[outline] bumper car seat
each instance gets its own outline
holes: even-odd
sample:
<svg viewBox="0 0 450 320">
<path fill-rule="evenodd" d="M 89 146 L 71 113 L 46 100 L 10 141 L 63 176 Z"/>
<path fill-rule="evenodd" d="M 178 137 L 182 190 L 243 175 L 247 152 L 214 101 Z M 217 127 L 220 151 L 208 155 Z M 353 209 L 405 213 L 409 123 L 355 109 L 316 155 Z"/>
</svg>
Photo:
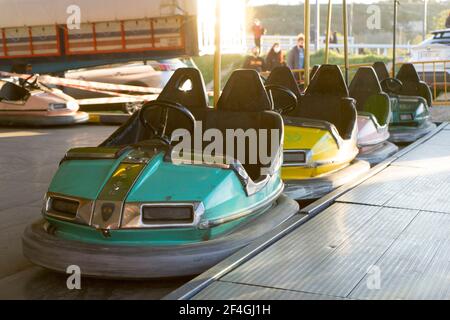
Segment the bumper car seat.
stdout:
<svg viewBox="0 0 450 320">
<path fill-rule="evenodd" d="M 318 69 L 304 95 L 295 90 L 290 96 L 276 88 L 281 87 L 294 88 L 295 79 L 288 67 L 281 67 L 274 69 L 267 82 L 267 88 L 272 95 L 275 109 L 282 113 L 285 125 L 284 161 L 282 175 L 286 185 L 286 193 L 293 198 L 298 200 L 319 198 L 335 188 L 352 180 L 369 169 L 369 164 L 364 161 L 354 160 L 358 153 L 357 140 L 356 110 L 353 99 L 349 97 L 348 91 L 339 68 L 331 65 L 324 65 Z M 299 97 L 297 103 L 292 107 L 294 97 Z"/>
<path fill-rule="evenodd" d="M 389 138 L 389 125 L 391 114 L 390 100 L 388 95 L 383 92 L 375 71 L 372 67 L 360 67 L 356 73 L 349 87 L 349 93 L 351 97 L 355 99 L 358 113 L 358 145 L 360 149 L 358 159 L 365 160 L 372 164 L 377 164 L 392 155 L 398 151 L 398 147 L 387 141 Z"/>
<path fill-rule="evenodd" d="M 27 100 L 30 95 L 30 93 L 26 89 L 11 82 L 7 81 L 3 85 L 0 90 L 0 102 L 1 100 L 12 101 L 23 101 Z"/>
<path fill-rule="evenodd" d="M 390 97 L 391 103 L 392 117 L 390 125 L 390 141 L 397 143 L 409 143 L 417 140 L 433 130 L 436 126 L 431 120 L 430 109 L 432 101 L 431 92 L 427 84 L 421 81 L 413 65 L 411 64 L 404 64 L 400 69 L 396 78 L 390 78 L 386 65 L 382 62 L 375 62 L 374 67 L 380 79 L 382 88 Z"/>
</svg>

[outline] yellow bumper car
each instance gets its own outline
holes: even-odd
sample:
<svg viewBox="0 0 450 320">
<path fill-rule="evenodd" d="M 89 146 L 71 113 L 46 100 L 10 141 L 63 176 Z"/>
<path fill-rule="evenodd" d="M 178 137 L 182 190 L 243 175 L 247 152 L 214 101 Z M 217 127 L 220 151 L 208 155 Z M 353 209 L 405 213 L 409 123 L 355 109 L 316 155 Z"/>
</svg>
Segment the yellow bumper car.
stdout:
<svg viewBox="0 0 450 320">
<path fill-rule="evenodd" d="M 307 200 L 320 198 L 338 187 L 350 182 L 369 170 L 370 166 L 367 162 L 355 159 L 359 152 L 357 142 L 358 131 L 357 124 L 357 114 L 354 100 L 350 97 L 340 69 L 334 65 L 323 65 L 318 70 L 304 94 L 301 95 L 291 71 L 286 67 L 280 67 L 273 70 L 266 83 L 266 88 L 273 100 L 274 108 L 283 115 L 285 126 L 284 151 L 284 158 L 282 170 L 282 177 L 285 183 L 285 194 L 297 200 Z"/>
</svg>

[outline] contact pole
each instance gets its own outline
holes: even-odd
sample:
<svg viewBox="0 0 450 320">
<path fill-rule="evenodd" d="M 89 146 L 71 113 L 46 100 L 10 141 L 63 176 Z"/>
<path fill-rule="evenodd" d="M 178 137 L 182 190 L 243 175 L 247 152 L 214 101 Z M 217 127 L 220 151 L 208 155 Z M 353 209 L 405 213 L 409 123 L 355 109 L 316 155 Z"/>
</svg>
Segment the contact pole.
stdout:
<svg viewBox="0 0 450 320">
<path fill-rule="evenodd" d="M 315 50 L 316 52 L 319 51 L 320 47 L 320 0 L 316 0 L 316 24 L 316 28 L 315 33 L 316 31 L 315 42 Z"/>
<path fill-rule="evenodd" d="M 309 85 L 310 71 L 310 17 L 310 2 L 309 0 L 305 0 L 304 9 L 304 22 L 305 38 L 304 59 L 304 80 L 305 88 Z"/>
<path fill-rule="evenodd" d="M 219 99 L 221 88 L 221 0 L 216 0 L 216 12 L 215 35 L 215 43 L 214 66 L 214 106 L 217 107 L 217 103 Z"/>
<path fill-rule="evenodd" d="M 397 27 L 397 21 L 398 17 L 397 13 L 398 3 L 400 3 L 396 0 L 394 0 L 394 12 L 393 31 L 393 54 L 392 61 L 393 59 L 392 74 L 393 72 L 392 77 L 395 77 L 396 71 L 396 47 L 397 37 L 396 33 Z"/>
<path fill-rule="evenodd" d="M 347 10 L 347 1 L 343 0 L 343 18 L 344 38 L 344 49 L 345 69 L 345 80 L 348 86 L 349 80 L 349 64 L 348 53 L 349 55 L 348 48 L 348 31 Z"/>
<path fill-rule="evenodd" d="M 332 0 L 329 0 L 328 3 L 328 10 L 327 23 L 326 36 L 325 55 L 325 64 L 328 64 L 329 62 L 329 47 L 331 31 L 331 27 L 332 11 Z"/>
</svg>

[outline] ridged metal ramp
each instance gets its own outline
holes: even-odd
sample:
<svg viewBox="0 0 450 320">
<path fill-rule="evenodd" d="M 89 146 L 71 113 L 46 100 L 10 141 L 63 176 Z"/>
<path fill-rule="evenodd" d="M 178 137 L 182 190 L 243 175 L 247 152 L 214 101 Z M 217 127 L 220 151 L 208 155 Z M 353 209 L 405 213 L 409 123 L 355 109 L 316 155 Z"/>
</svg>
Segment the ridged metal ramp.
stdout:
<svg viewBox="0 0 450 320">
<path fill-rule="evenodd" d="M 360 181 L 342 188 L 307 208 L 301 214 L 260 241 L 241 251 L 169 295 L 166 299 L 303 299 L 450 299 L 450 125 L 442 124 L 437 130 L 402 151 L 397 155 L 374 168 L 369 175 Z"/>
</svg>

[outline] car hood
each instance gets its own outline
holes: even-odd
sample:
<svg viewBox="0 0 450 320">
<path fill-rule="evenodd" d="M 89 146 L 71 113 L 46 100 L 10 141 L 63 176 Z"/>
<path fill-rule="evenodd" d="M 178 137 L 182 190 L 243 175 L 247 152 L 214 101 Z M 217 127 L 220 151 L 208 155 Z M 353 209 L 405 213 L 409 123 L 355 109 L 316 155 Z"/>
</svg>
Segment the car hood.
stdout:
<svg viewBox="0 0 450 320">
<path fill-rule="evenodd" d="M 234 171 L 212 167 L 188 165 L 177 165 L 164 160 L 164 152 L 154 154 L 147 164 L 142 165 L 141 171 L 137 173 L 133 180 L 128 186 L 127 201 L 131 202 L 148 201 L 203 201 L 211 191 Z M 120 169 L 121 166 L 132 167 L 134 163 L 127 163 L 127 157 L 133 152 L 131 150 L 117 159 L 79 159 L 63 161 L 59 169 L 55 175 L 48 191 L 76 197 L 94 200 L 98 198 L 101 191 Z"/>
</svg>

